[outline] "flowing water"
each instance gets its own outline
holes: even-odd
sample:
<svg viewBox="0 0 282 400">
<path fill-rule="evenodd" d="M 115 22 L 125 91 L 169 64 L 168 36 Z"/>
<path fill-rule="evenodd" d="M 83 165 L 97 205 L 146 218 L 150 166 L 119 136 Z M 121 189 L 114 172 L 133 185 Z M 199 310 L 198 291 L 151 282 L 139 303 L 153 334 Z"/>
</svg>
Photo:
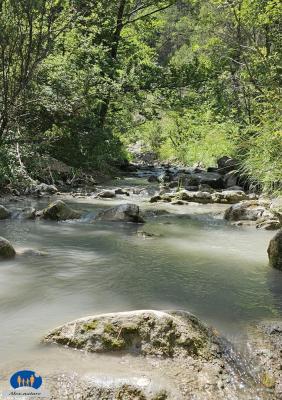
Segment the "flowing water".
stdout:
<svg viewBox="0 0 282 400">
<path fill-rule="evenodd" d="M 104 201 L 93 199 L 67 199 L 74 208 L 85 210 L 85 216 L 81 221 L 67 222 L 28 221 L 17 218 L 0 222 L 0 235 L 10 240 L 19 251 L 28 248 L 47 252 L 46 256 L 30 255 L 17 256 L 16 260 L 0 262 L 0 310 L 1 332 L 0 346 L 1 370 L 12 372 L 12 368 L 20 366 L 31 367 L 32 359 L 44 359 L 45 366 L 49 361 L 51 370 L 55 365 L 61 353 L 44 350 L 39 341 L 48 330 L 68 321 L 84 316 L 99 313 L 141 309 L 180 309 L 190 311 L 208 323 L 213 325 L 233 342 L 240 340 L 246 324 L 282 315 L 282 274 L 268 267 L 266 248 L 273 232 L 231 226 L 222 219 L 223 206 L 192 204 L 188 206 L 152 205 L 136 195 L 130 197 Z M 143 210 L 147 210 L 146 225 L 141 225 L 103 222 L 91 223 L 92 217 L 99 209 L 126 202 L 138 202 Z M 24 205 L 34 204 L 38 207 L 46 204 L 47 200 L 26 200 Z M 159 216 L 149 212 L 160 208 L 164 211 Z M 145 237 L 137 231 L 145 231 L 156 236 Z M 12 209 L 23 207 L 22 203 L 8 205 Z M 135 185 L 129 179 L 123 185 Z M 145 183 L 140 179 L 139 185 Z"/>
</svg>

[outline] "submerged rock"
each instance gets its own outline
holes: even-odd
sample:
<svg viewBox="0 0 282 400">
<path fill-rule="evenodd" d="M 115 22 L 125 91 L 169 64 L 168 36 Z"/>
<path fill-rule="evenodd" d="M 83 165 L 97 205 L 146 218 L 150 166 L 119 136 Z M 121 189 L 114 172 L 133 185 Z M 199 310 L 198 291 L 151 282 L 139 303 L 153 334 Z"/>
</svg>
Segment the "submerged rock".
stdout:
<svg viewBox="0 0 282 400">
<path fill-rule="evenodd" d="M 11 213 L 7 208 L 2 205 L 0 205 L 0 220 L 2 220 L 10 218 L 11 214 Z"/>
<path fill-rule="evenodd" d="M 39 217 L 43 219 L 47 219 L 59 221 L 65 220 L 78 219 L 81 217 L 81 213 L 77 211 L 72 209 L 62 201 L 61 200 L 57 200 L 57 201 L 51 203 L 44 209 L 40 211 L 35 214 Z"/>
<path fill-rule="evenodd" d="M 269 243 L 268 251 L 269 261 L 271 266 L 277 269 L 282 270 L 282 230 L 280 230 Z"/>
<path fill-rule="evenodd" d="M 2 237 L 0 237 L 0 259 L 10 259 L 15 257 L 16 255 L 16 251 L 8 240 Z"/>
<path fill-rule="evenodd" d="M 96 220 L 112 221 L 129 222 L 141 223 L 145 221 L 144 220 L 140 215 L 140 211 L 139 206 L 138 206 L 134 204 L 124 204 L 105 210 L 102 211 L 96 216 Z"/>
</svg>

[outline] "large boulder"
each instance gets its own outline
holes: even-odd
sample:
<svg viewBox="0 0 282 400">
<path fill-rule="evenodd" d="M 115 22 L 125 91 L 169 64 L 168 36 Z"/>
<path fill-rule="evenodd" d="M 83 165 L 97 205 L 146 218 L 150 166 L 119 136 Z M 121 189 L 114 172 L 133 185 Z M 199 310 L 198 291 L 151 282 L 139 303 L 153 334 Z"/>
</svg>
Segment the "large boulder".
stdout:
<svg viewBox="0 0 282 400">
<path fill-rule="evenodd" d="M 96 219 L 96 220 L 111 221 L 130 222 L 141 223 L 145 220 L 141 217 L 140 212 L 139 206 L 138 206 L 134 204 L 124 204 L 105 210 L 104 210 L 97 214 Z"/>
<path fill-rule="evenodd" d="M 277 233 L 271 241 L 270 241 L 268 249 L 268 253 L 270 265 L 277 269 L 282 270 L 282 230 L 281 230 L 277 232 Z"/>
<path fill-rule="evenodd" d="M 265 212 L 266 212 L 266 208 L 267 204 L 258 200 L 247 200 L 233 205 L 225 211 L 225 216 L 224 216 L 226 220 L 233 221 L 243 221 L 241 220 L 255 221 L 262 217 Z"/>
<path fill-rule="evenodd" d="M 51 203 L 44 209 L 40 211 L 35 214 L 39 217 L 43 219 L 46 219 L 58 221 L 75 219 L 79 219 L 81 217 L 81 213 L 77 211 L 72 209 L 62 201 L 61 200 L 57 200 L 57 201 Z"/>
<path fill-rule="evenodd" d="M 260 383 L 267 388 L 272 395 L 271 399 L 282 400 L 282 384 L 281 361 L 282 337 L 282 321 L 276 320 L 271 321 L 265 321 L 253 326 L 248 329 L 248 341 L 249 355 L 250 359 L 249 362 L 258 373 Z"/>
<path fill-rule="evenodd" d="M 13 247 L 10 242 L 6 239 L 2 237 L 0 237 L 0 259 L 10 259 L 15 257 L 16 253 L 15 249 Z"/>
<path fill-rule="evenodd" d="M 0 220 L 8 219 L 11 215 L 11 213 L 7 208 L 2 205 L 0 205 Z"/>
<path fill-rule="evenodd" d="M 228 356 L 229 352 L 228 347 L 215 331 L 205 325 L 194 316 L 186 312 L 141 310 L 129 312 L 97 315 L 80 319 L 66 324 L 55 329 L 45 336 L 44 342 L 72 348 L 92 353 L 101 353 L 98 360 L 107 355 L 112 367 L 107 370 L 107 384 L 102 385 L 101 372 L 99 377 L 78 375 L 72 380 L 65 375 L 56 374 L 56 383 L 51 379 L 52 400 L 62 400 L 62 394 L 66 394 L 66 399 L 71 398 L 75 388 L 76 398 L 82 398 L 86 400 L 182 400 L 186 399 L 205 400 L 223 400 L 227 399 L 237 400 L 250 399 L 258 393 L 250 385 L 250 380 L 242 382 L 241 377 Z M 119 371 L 122 364 L 118 355 L 127 363 L 125 378 L 121 379 L 117 377 L 116 373 L 112 374 L 113 358 L 119 365 Z M 62 388 L 61 393 L 57 392 L 58 388 Z M 239 387 L 244 387 L 243 394 Z M 84 397 L 78 397 L 82 392 Z"/>
<path fill-rule="evenodd" d="M 82 349 L 91 352 L 125 352 L 147 356 L 175 357 L 186 356 L 204 357 L 209 358 L 213 353 L 215 349 L 212 340 L 212 332 L 195 317 L 187 313 L 179 314 L 168 313 L 149 310 L 151 311 L 139 311 L 97 315 L 76 320 L 53 330 L 45 337 L 44 341 L 50 343 L 55 343 L 78 349 Z"/>
</svg>

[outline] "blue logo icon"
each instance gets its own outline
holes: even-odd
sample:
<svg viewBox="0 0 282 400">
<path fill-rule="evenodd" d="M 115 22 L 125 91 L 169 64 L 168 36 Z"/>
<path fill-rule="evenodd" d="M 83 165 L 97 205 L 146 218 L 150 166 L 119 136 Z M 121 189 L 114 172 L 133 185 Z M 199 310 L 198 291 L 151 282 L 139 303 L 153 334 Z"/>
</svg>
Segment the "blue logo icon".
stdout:
<svg viewBox="0 0 282 400">
<path fill-rule="evenodd" d="M 18 371 L 11 376 L 10 381 L 11 386 L 15 389 L 27 387 L 37 389 L 42 385 L 42 378 L 37 374 L 33 371 L 27 370 L 20 370 L 22 371 Z"/>
</svg>

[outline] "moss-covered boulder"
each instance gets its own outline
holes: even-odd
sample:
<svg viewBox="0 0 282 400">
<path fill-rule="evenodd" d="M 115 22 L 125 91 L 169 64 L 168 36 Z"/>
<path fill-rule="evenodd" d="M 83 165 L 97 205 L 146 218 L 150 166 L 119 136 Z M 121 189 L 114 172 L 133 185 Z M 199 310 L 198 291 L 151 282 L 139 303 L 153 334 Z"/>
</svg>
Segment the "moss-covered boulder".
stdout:
<svg viewBox="0 0 282 400">
<path fill-rule="evenodd" d="M 2 220 L 10 218 L 11 214 L 11 213 L 7 208 L 2 205 L 0 205 L 0 220 Z"/>
<path fill-rule="evenodd" d="M 143 223 L 144 221 L 143 217 L 140 214 L 140 210 L 138 205 L 132 204 L 122 204 L 115 207 L 105 210 L 104 210 L 97 214 L 96 219 L 96 220 L 111 221 L 124 222 L 128 222 Z"/>
<path fill-rule="evenodd" d="M 279 230 L 272 240 L 271 240 L 269 244 L 268 251 L 269 261 L 271 266 L 280 270 L 282 270 L 282 230 Z"/>
<path fill-rule="evenodd" d="M 261 395 L 261 388 L 254 390 L 257 383 L 250 380 L 242 380 L 243 375 L 234 363 L 234 357 L 226 342 L 194 316 L 189 313 L 181 311 L 170 311 L 166 312 L 149 310 L 141 310 L 129 312 L 96 315 L 76 320 L 52 330 L 44 339 L 44 343 L 51 343 L 79 350 L 76 357 L 84 357 L 83 352 L 100 353 L 95 359 L 94 363 L 99 370 L 99 376 L 89 374 L 82 378 L 80 373 L 74 380 L 72 375 L 68 379 L 65 373 L 59 383 L 54 385 L 55 393 L 52 400 L 61 400 L 62 393 L 66 393 L 68 398 L 72 398 L 74 387 L 73 382 L 80 383 L 74 393 L 79 394 L 83 393 L 82 399 L 102 400 L 177 400 L 191 399 L 200 400 L 243 400 L 256 398 L 257 394 Z M 102 377 L 105 367 L 106 382 Z M 105 366 L 102 360 L 106 360 Z"/>
<path fill-rule="evenodd" d="M 0 259 L 10 259 L 15 257 L 16 253 L 15 249 L 13 247 L 10 242 L 6 239 L 2 237 L 0 237 Z"/>
<path fill-rule="evenodd" d="M 62 201 L 60 200 L 56 200 L 58 201 L 53 202 L 46 207 L 46 208 L 42 210 L 37 213 L 37 216 L 43 219 L 46 219 L 58 221 L 75 219 L 79 219 L 81 217 L 81 213 L 78 211 L 72 209 Z"/>
<path fill-rule="evenodd" d="M 197 357 L 202 356 L 210 358 L 215 349 L 215 337 L 212 332 L 195 317 L 188 313 L 169 313 L 157 311 L 135 311 L 100 315 L 84 318 L 71 322 L 52 331 L 44 338 L 45 342 L 61 344 L 67 346 L 92 352 L 115 352 L 120 351 L 143 355 L 161 356 L 165 357 L 186 356 L 188 355 Z"/>
</svg>

